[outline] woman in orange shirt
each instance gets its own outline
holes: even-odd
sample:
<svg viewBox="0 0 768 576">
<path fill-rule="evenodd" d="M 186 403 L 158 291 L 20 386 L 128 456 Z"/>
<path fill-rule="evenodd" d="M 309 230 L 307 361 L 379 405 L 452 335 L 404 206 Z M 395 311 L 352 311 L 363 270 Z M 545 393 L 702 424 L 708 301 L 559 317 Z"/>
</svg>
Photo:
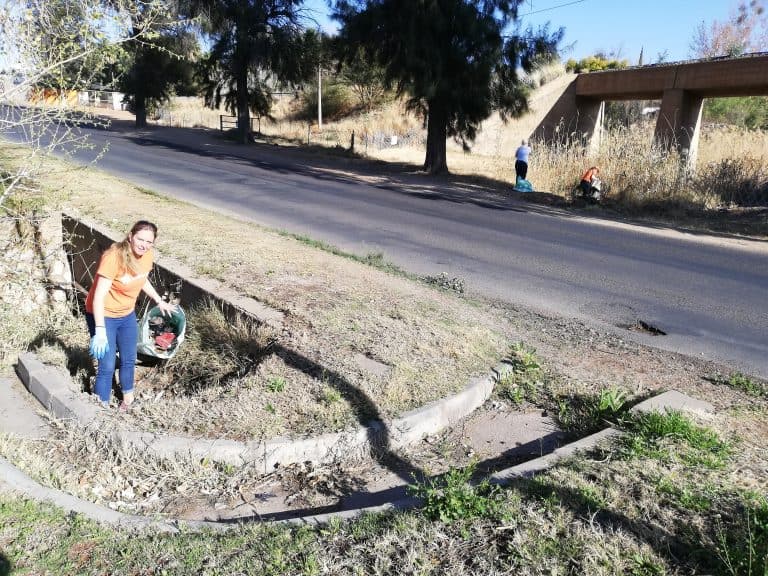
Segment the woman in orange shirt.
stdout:
<svg viewBox="0 0 768 576">
<path fill-rule="evenodd" d="M 137 343 L 138 329 L 135 306 L 138 295 L 142 291 L 155 302 L 163 314 L 175 312 L 176 306 L 162 300 L 149 280 L 154 258 L 153 247 L 157 233 L 156 224 L 142 220 L 135 223 L 124 240 L 114 244 L 101 256 L 94 281 L 86 298 L 86 319 L 91 337 L 90 354 L 99 361 L 94 390 L 105 406 L 109 404 L 116 365 L 116 354 L 120 353 L 119 380 L 123 398 L 119 408 L 126 411 L 133 402 L 134 373 L 137 354 Z"/>
<path fill-rule="evenodd" d="M 599 177 L 600 171 L 598 167 L 592 166 L 583 174 L 580 180 L 579 187 L 581 190 L 583 198 L 588 198 L 592 196 L 592 188 L 594 179 Z"/>
</svg>

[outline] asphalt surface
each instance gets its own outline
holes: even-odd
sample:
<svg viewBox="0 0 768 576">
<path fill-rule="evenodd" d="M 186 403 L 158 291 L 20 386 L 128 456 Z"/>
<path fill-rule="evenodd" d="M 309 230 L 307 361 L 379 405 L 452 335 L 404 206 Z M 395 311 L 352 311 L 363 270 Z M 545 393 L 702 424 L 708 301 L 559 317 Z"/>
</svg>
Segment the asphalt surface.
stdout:
<svg viewBox="0 0 768 576">
<path fill-rule="evenodd" d="M 381 252 L 386 260 L 414 273 L 435 275 L 441 273 L 463 280 L 469 292 L 554 314 L 583 319 L 652 346 L 722 362 L 734 368 L 768 378 L 768 245 L 763 242 L 695 235 L 660 229 L 612 223 L 519 201 L 512 193 L 508 199 L 450 181 L 407 175 L 367 183 L 359 178 L 324 169 L 319 157 L 266 146 L 237 146 L 219 138 L 215 131 L 155 127 L 139 132 L 117 124 L 113 130 L 85 130 L 97 150 L 109 143 L 97 167 L 153 190 L 269 226 L 321 240 L 360 255 Z M 624 329 L 640 321 L 664 332 L 665 336 Z M 76 159 L 86 163 L 95 152 L 77 152 Z M 344 160 L 333 160 L 337 168 L 344 168 Z"/>
</svg>

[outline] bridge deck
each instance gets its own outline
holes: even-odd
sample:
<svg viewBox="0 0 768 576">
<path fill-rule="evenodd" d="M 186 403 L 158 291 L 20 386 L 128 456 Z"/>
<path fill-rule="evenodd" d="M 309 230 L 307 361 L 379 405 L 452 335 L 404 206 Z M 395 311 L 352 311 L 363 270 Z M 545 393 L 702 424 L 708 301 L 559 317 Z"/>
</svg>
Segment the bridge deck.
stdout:
<svg viewBox="0 0 768 576">
<path fill-rule="evenodd" d="M 683 90 L 701 97 L 715 97 L 768 95 L 768 54 L 762 53 L 743 57 L 689 62 L 665 66 L 646 66 L 627 69 L 581 74 L 576 79 L 576 97 L 607 100 L 660 99 L 666 90 Z"/>
</svg>

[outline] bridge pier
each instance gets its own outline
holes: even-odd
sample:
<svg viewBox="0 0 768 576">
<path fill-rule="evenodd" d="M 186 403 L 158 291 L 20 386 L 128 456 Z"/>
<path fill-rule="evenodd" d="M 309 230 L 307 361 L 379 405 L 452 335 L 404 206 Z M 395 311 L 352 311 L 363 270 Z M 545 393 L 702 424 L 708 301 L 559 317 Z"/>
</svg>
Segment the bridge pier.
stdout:
<svg viewBox="0 0 768 576">
<path fill-rule="evenodd" d="M 599 149 L 602 139 L 602 133 L 604 117 L 605 102 L 601 100 L 577 97 L 576 102 L 577 133 L 584 141 L 590 153 L 596 153 Z"/>
<path fill-rule="evenodd" d="M 703 107 L 703 97 L 682 89 L 673 88 L 663 91 L 661 106 L 654 133 L 654 144 L 665 150 L 669 150 L 674 146 L 686 164 L 686 169 L 693 170 L 695 166 L 700 133 L 702 111 Z"/>
<path fill-rule="evenodd" d="M 595 152 L 600 145 L 604 115 L 604 100 L 595 98 L 581 97 L 576 95 L 576 75 L 541 121 L 530 137 L 551 144 L 567 144 L 575 140 L 587 146 L 591 152 Z"/>
</svg>

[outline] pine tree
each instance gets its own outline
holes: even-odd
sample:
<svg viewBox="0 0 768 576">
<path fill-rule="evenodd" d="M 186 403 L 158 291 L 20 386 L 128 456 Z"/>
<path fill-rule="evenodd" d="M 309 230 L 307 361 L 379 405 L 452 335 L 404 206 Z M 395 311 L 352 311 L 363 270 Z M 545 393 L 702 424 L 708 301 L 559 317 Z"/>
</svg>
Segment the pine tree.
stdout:
<svg viewBox="0 0 768 576">
<path fill-rule="evenodd" d="M 529 72 L 545 58 L 553 56 L 562 34 L 561 30 L 551 35 L 545 29 L 535 34 L 530 30 L 505 37 L 505 31 L 514 24 L 521 0 L 338 0 L 334 6 L 333 17 L 342 24 L 339 36 L 341 44 L 347 47 L 348 60 L 357 56 L 360 48 L 383 68 L 386 86 L 396 88 L 399 94 L 408 96 L 408 107 L 422 114 L 427 128 L 427 146 L 424 169 L 431 173 L 447 173 L 446 138 L 452 137 L 467 149 L 474 139 L 479 125 L 496 108 L 504 114 L 519 115 L 527 109 L 527 90 L 517 73 L 518 65 Z"/>
</svg>

